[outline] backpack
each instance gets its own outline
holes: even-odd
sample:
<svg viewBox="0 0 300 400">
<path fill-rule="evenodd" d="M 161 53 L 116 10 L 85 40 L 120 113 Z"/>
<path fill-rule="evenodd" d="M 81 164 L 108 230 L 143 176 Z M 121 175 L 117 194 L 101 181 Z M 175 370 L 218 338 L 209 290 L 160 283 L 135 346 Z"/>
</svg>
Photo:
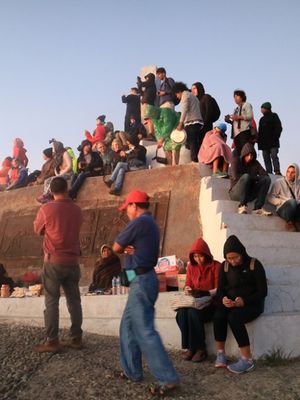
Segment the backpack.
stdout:
<svg viewBox="0 0 300 400">
<path fill-rule="evenodd" d="M 210 106 L 212 110 L 212 122 L 214 122 L 218 120 L 220 116 L 221 112 L 217 102 L 211 95 L 210 97 Z"/>
</svg>

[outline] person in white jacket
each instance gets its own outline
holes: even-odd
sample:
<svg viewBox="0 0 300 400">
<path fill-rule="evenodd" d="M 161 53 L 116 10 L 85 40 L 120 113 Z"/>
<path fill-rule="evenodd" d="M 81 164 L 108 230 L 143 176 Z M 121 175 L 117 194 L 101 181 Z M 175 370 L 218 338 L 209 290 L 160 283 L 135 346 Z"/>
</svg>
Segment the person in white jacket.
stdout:
<svg viewBox="0 0 300 400">
<path fill-rule="evenodd" d="M 289 226 L 295 226 L 296 231 L 300 231 L 300 189 L 299 170 L 299 166 L 295 163 L 288 165 L 285 177 L 276 180 L 274 183 L 268 196 L 268 202 L 276 206 L 276 210 L 277 214 L 286 221 Z"/>
</svg>

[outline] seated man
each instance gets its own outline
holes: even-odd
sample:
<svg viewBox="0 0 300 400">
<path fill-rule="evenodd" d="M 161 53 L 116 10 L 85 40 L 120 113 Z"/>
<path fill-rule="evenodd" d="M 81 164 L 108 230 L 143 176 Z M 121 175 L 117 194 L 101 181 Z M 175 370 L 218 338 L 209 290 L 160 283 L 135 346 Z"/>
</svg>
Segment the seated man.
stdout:
<svg viewBox="0 0 300 400">
<path fill-rule="evenodd" d="M 238 211 L 239 214 L 247 214 L 247 203 L 255 200 L 254 207 L 252 213 L 257 215 L 266 216 L 272 215 L 272 213 L 265 210 L 263 207 L 271 182 L 271 180 L 268 174 L 256 159 L 256 152 L 252 144 L 246 143 L 242 148 L 240 157 L 237 154 L 235 150 L 232 160 L 230 175 L 231 186 L 229 192 L 230 199 L 239 202 Z"/>
<path fill-rule="evenodd" d="M 296 231 L 300 231 L 300 190 L 299 169 L 298 165 L 294 163 L 289 165 L 286 172 L 286 176 L 275 181 L 268 196 L 268 202 L 276 206 L 277 208 L 277 214 L 287 222 L 289 228 L 291 227 L 295 227 Z"/>
<path fill-rule="evenodd" d="M 141 169 L 146 167 L 146 154 L 147 150 L 144 146 L 140 145 L 138 139 L 130 137 L 127 138 L 127 143 L 129 150 L 121 151 L 120 154 L 122 157 L 126 157 L 126 162 L 118 162 L 109 180 L 104 183 L 110 188 L 115 181 L 115 188 L 111 189 L 109 193 L 116 196 L 120 195 L 124 181 L 125 173 L 131 170 Z"/>
<path fill-rule="evenodd" d="M 6 189 L 6 190 L 10 190 L 20 188 L 26 186 L 28 173 L 27 170 L 18 158 L 14 158 L 12 161 L 12 167 L 10 171 L 9 172 L 9 184 Z"/>
<path fill-rule="evenodd" d="M 78 173 L 73 176 L 71 183 L 71 187 L 69 191 L 69 196 L 73 199 L 77 198 L 77 194 L 84 182 L 86 178 L 96 176 L 98 176 L 103 173 L 103 162 L 98 152 L 92 152 L 92 144 L 87 140 L 83 140 L 80 147 L 81 151 L 77 161 L 78 169 Z"/>
<path fill-rule="evenodd" d="M 226 143 L 226 135 L 227 125 L 224 123 L 219 123 L 215 128 L 211 130 L 206 133 L 198 154 L 199 162 L 208 165 L 212 166 L 212 176 L 216 177 L 221 178 L 227 177 L 229 164 L 231 163 L 232 153 L 230 147 Z"/>
</svg>

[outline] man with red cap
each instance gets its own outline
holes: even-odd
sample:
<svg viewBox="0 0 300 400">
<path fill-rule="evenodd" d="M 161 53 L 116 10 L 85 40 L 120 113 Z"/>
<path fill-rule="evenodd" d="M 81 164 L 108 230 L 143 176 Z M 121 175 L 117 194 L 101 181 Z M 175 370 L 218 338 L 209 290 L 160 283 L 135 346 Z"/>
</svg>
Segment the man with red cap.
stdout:
<svg viewBox="0 0 300 400">
<path fill-rule="evenodd" d="M 159 251 L 159 229 L 153 217 L 149 211 L 149 197 L 147 193 L 136 190 L 129 193 L 124 203 L 120 208 L 121 212 L 125 210 L 130 221 L 123 231 L 118 235 L 112 248 L 116 253 L 125 253 L 125 271 L 130 283 L 130 290 L 127 303 L 121 320 L 120 331 L 121 363 L 123 370 L 121 376 L 133 381 L 143 380 L 142 353 L 147 361 L 150 371 L 160 384 L 150 388 L 152 394 L 163 395 L 178 387 L 179 378 L 165 350 L 160 337 L 154 326 L 154 307 L 159 291 L 159 283 L 154 268 L 157 263 Z"/>
</svg>

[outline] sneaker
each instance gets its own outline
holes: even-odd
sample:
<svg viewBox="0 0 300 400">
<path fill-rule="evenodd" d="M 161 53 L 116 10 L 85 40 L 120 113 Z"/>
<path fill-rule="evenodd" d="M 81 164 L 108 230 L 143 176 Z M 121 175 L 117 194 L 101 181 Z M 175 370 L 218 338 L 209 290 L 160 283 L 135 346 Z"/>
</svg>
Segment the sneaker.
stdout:
<svg viewBox="0 0 300 400">
<path fill-rule="evenodd" d="M 46 340 L 45 342 L 34 346 L 34 350 L 39 353 L 48 353 L 46 352 L 52 353 L 56 353 L 61 349 L 60 344 L 58 340 Z"/>
<path fill-rule="evenodd" d="M 59 343 L 64 347 L 73 348 L 71 349 L 80 350 L 83 348 L 82 338 L 80 337 L 76 337 L 78 338 L 71 338 L 64 340 L 63 340 Z"/>
<path fill-rule="evenodd" d="M 217 355 L 215 363 L 215 367 L 218 368 L 226 368 L 228 363 L 228 361 L 226 357 L 224 352 L 218 352 Z"/>
<path fill-rule="evenodd" d="M 113 188 L 115 189 L 111 189 L 109 192 L 109 194 L 117 196 L 120 196 L 120 190 Z"/>
<path fill-rule="evenodd" d="M 111 187 L 113 183 L 111 180 L 106 180 L 108 181 L 104 180 L 103 180 L 105 184 L 108 188 L 112 188 Z"/>
<path fill-rule="evenodd" d="M 239 374 L 247 372 L 249 372 L 255 369 L 255 366 L 254 361 L 242 358 L 235 363 L 228 365 L 227 368 L 229 371 L 234 373 Z"/>
<path fill-rule="evenodd" d="M 238 208 L 238 214 L 246 214 L 248 213 L 248 209 L 247 205 L 240 205 Z"/>
<path fill-rule="evenodd" d="M 197 350 L 195 354 L 194 355 L 191 360 L 196 363 L 196 362 L 200 362 L 204 361 L 207 357 L 207 353 L 206 350 Z"/>
<path fill-rule="evenodd" d="M 225 178 L 227 177 L 227 173 L 220 172 L 216 172 L 212 174 L 213 177 L 220 178 Z"/>
<path fill-rule="evenodd" d="M 263 208 L 259 209 L 254 209 L 252 212 L 253 215 L 266 216 L 272 216 L 272 212 L 268 211 Z"/>
</svg>

